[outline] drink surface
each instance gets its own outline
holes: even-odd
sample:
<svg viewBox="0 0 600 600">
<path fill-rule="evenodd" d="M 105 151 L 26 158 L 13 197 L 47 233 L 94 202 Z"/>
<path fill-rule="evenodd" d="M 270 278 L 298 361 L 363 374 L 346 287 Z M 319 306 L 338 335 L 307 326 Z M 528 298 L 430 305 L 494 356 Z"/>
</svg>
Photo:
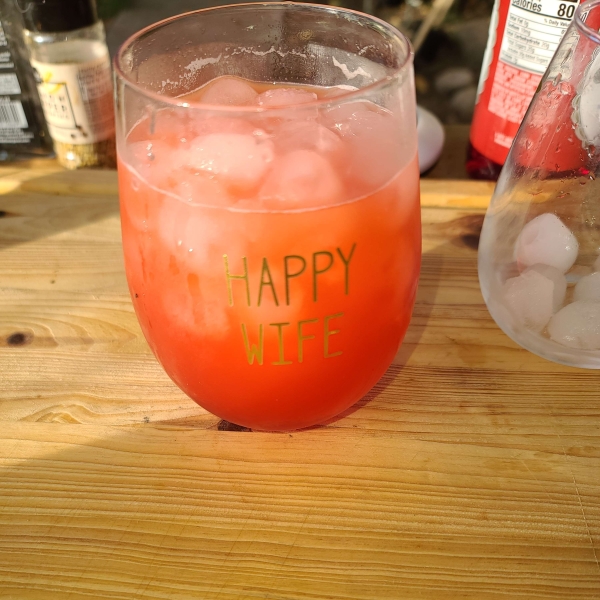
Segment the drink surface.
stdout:
<svg viewBox="0 0 600 600">
<path fill-rule="evenodd" d="M 366 101 L 336 103 L 336 89 L 257 84 L 227 77 L 218 79 L 178 101 L 207 109 L 190 112 L 165 108 L 136 124 L 119 150 L 121 212 L 126 270 L 134 306 L 147 340 L 168 374 L 183 390 L 206 409 L 229 421 L 259 429 L 294 429 L 320 423 L 342 412 L 368 392 L 390 365 L 408 326 L 416 292 L 421 246 L 418 170 L 415 140 L 401 140 L 396 116 Z M 324 107 L 315 100 L 332 96 L 332 102 Z M 247 111 L 234 110 L 236 106 L 258 107 Z"/>
</svg>

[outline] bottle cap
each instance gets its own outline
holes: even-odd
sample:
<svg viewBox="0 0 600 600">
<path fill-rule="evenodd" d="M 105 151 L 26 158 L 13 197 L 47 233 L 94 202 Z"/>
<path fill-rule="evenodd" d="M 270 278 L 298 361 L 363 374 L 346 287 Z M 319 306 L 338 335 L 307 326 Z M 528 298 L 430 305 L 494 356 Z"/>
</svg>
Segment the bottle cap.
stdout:
<svg viewBox="0 0 600 600">
<path fill-rule="evenodd" d="M 45 33 L 64 32 L 84 28 L 94 24 L 98 21 L 95 0 L 16 0 L 17 5 L 21 12 L 26 29 L 31 31 Z"/>
</svg>

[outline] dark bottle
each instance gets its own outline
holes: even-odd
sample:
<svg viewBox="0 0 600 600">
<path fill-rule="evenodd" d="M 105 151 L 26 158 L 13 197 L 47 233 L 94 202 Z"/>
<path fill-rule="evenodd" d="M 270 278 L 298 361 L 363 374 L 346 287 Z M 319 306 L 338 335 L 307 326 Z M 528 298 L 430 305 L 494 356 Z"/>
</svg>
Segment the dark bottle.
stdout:
<svg viewBox="0 0 600 600">
<path fill-rule="evenodd" d="M 0 0 L 0 161 L 5 161 L 31 157 L 53 155 L 52 143 L 47 130 L 40 100 L 37 91 L 33 73 L 23 39 L 21 19 L 13 0 Z"/>
</svg>

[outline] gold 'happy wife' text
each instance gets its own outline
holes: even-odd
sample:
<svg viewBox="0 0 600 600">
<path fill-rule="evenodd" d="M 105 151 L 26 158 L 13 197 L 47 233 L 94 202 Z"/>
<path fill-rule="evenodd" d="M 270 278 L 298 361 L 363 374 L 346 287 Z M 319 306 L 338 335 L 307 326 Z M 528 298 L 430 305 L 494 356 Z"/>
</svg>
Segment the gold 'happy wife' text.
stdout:
<svg viewBox="0 0 600 600">
<path fill-rule="evenodd" d="M 356 248 L 355 242 L 346 253 L 339 247 L 333 252 L 323 250 L 312 253 L 309 257 L 293 254 L 285 255 L 282 260 L 281 278 L 277 286 L 273 274 L 273 270 L 266 257 L 262 258 L 259 279 L 251 282 L 247 257 L 241 257 L 241 269 L 236 272 L 232 268 L 228 254 L 223 255 L 224 267 L 229 306 L 234 307 L 234 296 L 249 307 L 260 307 L 269 296 L 275 307 L 293 305 L 293 290 L 295 285 L 301 286 L 303 290 L 310 289 L 313 303 L 319 302 L 320 285 L 326 273 L 337 269 L 342 271 L 342 275 L 339 279 L 343 294 L 348 295 L 350 291 L 350 267 Z M 344 316 L 342 311 L 320 318 L 311 318 L 300 320 L 295 323 L 284 321 L 265 324 L 259 323 L 253 340 L 246 324 L 241 322 L 242 338 L 248 363 L 262 365 L 265 359 L 265 332 L 269 331 L 275 335 L 277 360 L 271 361 L 272 365 L 291 365 L 294 361 L 286 357 L 286 341 L 293 335 L 296 343 L 296 360 L 300 363 L 304 362 L 306 341 L 315 340 L 318 328 L 323 333 L 322 356 L 326 359 L 343 354 L 341 350 L 332 350 L 330 338 L 341 331 L 336 323 Z M 234 295 L 234 283 L 237 287 Z"/>
</svg>

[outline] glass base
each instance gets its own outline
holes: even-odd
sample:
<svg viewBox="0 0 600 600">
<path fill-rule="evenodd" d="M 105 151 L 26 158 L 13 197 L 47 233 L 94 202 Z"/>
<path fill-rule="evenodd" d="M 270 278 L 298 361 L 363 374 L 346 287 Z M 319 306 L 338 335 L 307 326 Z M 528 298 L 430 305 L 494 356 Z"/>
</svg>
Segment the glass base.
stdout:
<svg viewBox="0 0 600 600">
<path fill-rule="evenodd" d="M 545 359 L 568 366 L 591 369 L 600 369 L 600 351 L 569 348 L 557 343 L 541 334 L 523 328 L 515 329 L 511 324 L 512 319 L 508 310 L 502 305 L 484 296 L 489 312 L 496 323 L 508 337 L 525 349 Z"/>
</svg>

